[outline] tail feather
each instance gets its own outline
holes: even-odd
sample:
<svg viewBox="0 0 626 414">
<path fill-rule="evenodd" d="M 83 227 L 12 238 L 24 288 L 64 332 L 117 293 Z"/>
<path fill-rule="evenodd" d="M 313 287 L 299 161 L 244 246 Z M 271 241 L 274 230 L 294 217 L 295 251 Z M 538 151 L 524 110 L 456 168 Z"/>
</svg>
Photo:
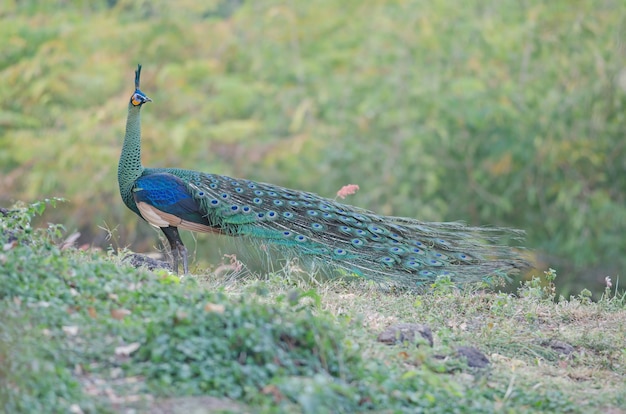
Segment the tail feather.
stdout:
<svg viewBox="0 0 626 414">
<path fill-rule="evenodd" d="M 504 238 L 520 239 L 525 232 L 519 230 L 500 228 L 470 227 L 458 222 L 425 222 L 410 218 L 381 216 L 373 212 L 327 199 L 311 193 L 296 191 L 268 184 L 215 175 L 190 172 L 188 185 L 192 195 L 211 224 L 225 234 L 245 237 L 263 244 L 272 245 L 287 257 L 299 257 L 318 267 L 332 267 L 350 275 L 366 278 L 381 283 L 414 288 L 446 275 L 458 283 L 486 280 L 507 275 L 527 266 L 519 251 L 503 244 Z"/>
</svg>

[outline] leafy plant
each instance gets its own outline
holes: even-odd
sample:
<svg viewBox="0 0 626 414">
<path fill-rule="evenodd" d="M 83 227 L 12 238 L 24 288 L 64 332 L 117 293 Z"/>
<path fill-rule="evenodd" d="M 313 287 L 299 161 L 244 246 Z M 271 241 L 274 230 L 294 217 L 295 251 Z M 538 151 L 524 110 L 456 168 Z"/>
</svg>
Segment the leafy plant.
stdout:
<svg viewBox="0 0 626 414">
<path fill-rule="evenodd" d="M 459 363 L 439 363 L 437 354 L 421 348 L 403 348 L 401 352 L 372 341 L 371 334 L 364 334 L 363 318 L 355 318 L 352 310 L 339 318 L 324 309 L 335 290 L 354 291 L 355 285 L 317 284 L 323 291 L 295 289 L 274 278 L 263 282 L 264 290 L 259 290 L 259 282 L 210 291 L 191 277 L 181 281 L 164 271 L 152 272 L 130 268 L 111 255 L 58 246 L 58 229 L 28 229 L 27 225 L 42 208 L 37 204 L 14 209 L 1 219 L 0 290 L 0 361 L 0 379 L 5 386 L 0 389 L 0 406 L 6 412 L 105 412 L 113 409 L 112 402 L 125 407 L 150 410 L 150 401 L 155 398 L 208 395 L 233 399 L 262 409 L 309 412 L 350 412 L 392 410 L 396 412 L 451 412 L 455 411 L 490 412 L 503 408 L 537 411 L 576 411 L 567 394 L 558 388 L 538 389 L 525 386 L 513 387 L 504 371 L 495 371 L 495 383 L 467 382 L 466 377 L 447 374 L 445 366 L 460 368 Z M 451 329 L 435 333 L 447 345 L 433 352 L 449 348 L 462 334 L 445 318 L 470 318 L 483 312 L 490 299 L 448 288 L 444 281 L 434 294 L 423 296 L 419 305 L 411 295 L 364 290 L 362 295 L 351 294 L 350 304 L 341 298 L 341 308 L 365 301 L 378 312 L 392 312 L 384 306 L 407 305 L 405 313 L 417 309 L 425 317 L 442 320 Z M 490 340 L 488 346 L 510 352 L 510 331 L 499 333 L 492 329 L 493 336 L 477 335 Z M 594 352 L 608 352 L 612 346 L 591 333 L 582 340 Z M 518 307 L 514 314 L 526 309 L 528 302 L 509 303 Z M 540 306 L 562 306 L 544 300 Z"/>
</svg>

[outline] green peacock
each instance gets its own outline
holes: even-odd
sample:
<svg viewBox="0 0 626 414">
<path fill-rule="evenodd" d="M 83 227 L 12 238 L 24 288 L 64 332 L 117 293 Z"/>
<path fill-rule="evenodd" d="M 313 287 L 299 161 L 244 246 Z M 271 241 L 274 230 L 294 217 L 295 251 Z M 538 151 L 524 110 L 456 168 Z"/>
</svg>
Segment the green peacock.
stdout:
<svg viewBox="0 0 626 414">
<path fill-rule="evenodd" d="M 457 283 L 487 280 L 513 273 L 527 265 L 518 251 L 501 243 L 504 237 L 521 237 L 523 232 L 511 229 L 470 227 L 459 223 L 424 222 L 409 218 L 384 216 L 311 193 L 289 189 L 270 184 L 189 170 L 169 168 L 145 168 L 141 162 L 141 107 L 152 100 L 140 90 L 141 64 L 135 73 L 135 90 L 130 98 L 124 141 L 118 168 L 118 180 L 121 197 L 127 207 L 153 226 L 161 229 L 170 244 L 174 270 L 178 273 L 180 262 L 186 275 L 189 271 L 187 251 L 179 235 L 179 229 L 241 237 L 256 243 L 257 247 L 272 246 L 281 254 L 348 275 L 402 287 L 414 288 L 446 275 Z"/>
</svg>

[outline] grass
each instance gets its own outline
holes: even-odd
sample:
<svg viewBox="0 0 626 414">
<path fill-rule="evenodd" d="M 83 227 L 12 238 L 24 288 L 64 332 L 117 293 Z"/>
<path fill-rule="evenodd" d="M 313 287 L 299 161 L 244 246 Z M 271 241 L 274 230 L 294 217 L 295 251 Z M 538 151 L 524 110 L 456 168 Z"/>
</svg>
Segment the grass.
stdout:
<svg viewBox="0 0 626 414">
<path fill-rule="evenodd" d="M 137 270 L 121 262 L 117 255 L 78 250 L 62 245 L 62 228 L 52 224 L 46 229 L 31 229 L 31 218 L 45 209 L 45 202 L 17 208 L 1 218 L 0 237 L 0 383 L 0 405 L 5 412 L 123 412 L 133 409 L 140 412 L 424 412 L 625 412 L 626 394 L 626 298 L 609 289 L 597 303 L 585 295 L 554 300 L 554 271 L 546 274 L 547 283 L 527 282 L 513 295 L 473 289 L 459 290 L 444 279 L 433 284 L 429 292 L 421 295 L 383 291 L 366 283 L 350 283 L 338 280 L 315 283 L 292 274 L 267 275 L 266 279 L 229 277 L 223 272 L 179 279 L 164 271 Z M 375 341 L 382 329 L 399 322 L 423 323 L 433 330 L 434 347 L 404 343 L 392 347 Z M 491 362 L 486 369 L 469 368 L 456 351 L 459 346 L 473 346 L 486 354 Z"/>
</svg>

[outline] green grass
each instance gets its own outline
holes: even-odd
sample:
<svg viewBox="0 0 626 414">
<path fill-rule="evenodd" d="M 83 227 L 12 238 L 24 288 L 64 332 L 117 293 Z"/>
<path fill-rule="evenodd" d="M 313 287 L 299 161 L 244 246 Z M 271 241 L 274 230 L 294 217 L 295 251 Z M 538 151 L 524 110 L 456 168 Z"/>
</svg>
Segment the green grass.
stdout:
<svg viewBox="0 0 626 414">
<path fill-rule="evenodd" d="M 383 291 L 364 283 L 303 281 L 294 274 L 256 278 L 229 278 L 207 274 L 180 280 L 165 272 L 137 270 L 121 263 L 116 255 L 62 248 L 62 228 L 52 225 L 42 231 L 30 228 L 30 219 L 45 208 L 44 202 L 15 209 L 0 220 L 0 383 L 0 406 L 4 412 L 116 412 L 131 408 L 149 412 L 161 407 L 162 412 L 295 412 L 311 413 L 373 411 L 378 412 L 619 412 L 626 404 L 626 299 L 608 290 L 599 302 L 591 302 L 586 295 L 555 301 L 553 286 L 530 282 L 519 288 L 516 296 L 477 290 L 459 290 L 443 280 L 421 295 Z M 397 322 L 418 322 L 432 327 L 435 347 L 407 345 L 389 346 L 376 342 L 378 332 Z M 490 357 L 490 367 L 480 370 L 470 369 L 454 352 L 461 344 L 476 347 Z M 548 345 L 556 339 L 572 346 L 575 352 L 565 357 Z M 545 278 L 553 282 L 553 271 Z"/>
</svg>

